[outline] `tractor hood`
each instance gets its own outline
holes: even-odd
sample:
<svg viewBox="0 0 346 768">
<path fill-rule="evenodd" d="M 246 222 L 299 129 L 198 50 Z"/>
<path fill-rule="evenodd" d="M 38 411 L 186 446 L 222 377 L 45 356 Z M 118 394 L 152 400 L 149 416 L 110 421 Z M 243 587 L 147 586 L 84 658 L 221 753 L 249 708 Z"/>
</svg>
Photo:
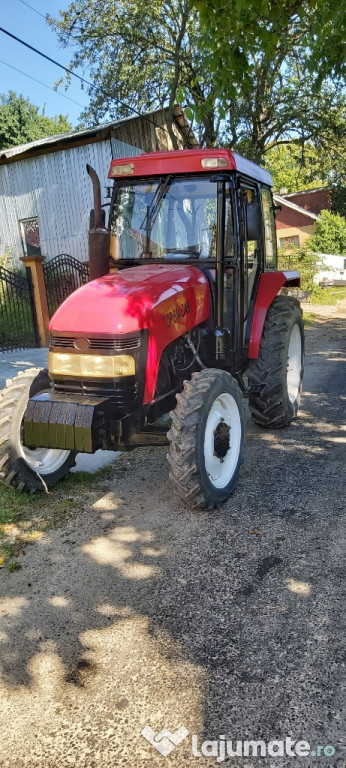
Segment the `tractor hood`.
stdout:
<svg viewBox="0 0 346 768">
<path fill-rule="evenodd" d="M 210 291 L 208 279 L 202 270 L 195 266 L 177 265 L 144 265 L 124 269 L 112 274 L 97 279 L 76 290 L 62 305 L 54 315 L 50 323 L 50 331 L 74 333 L 84 335 L 90 333 L 117 335 L 146 329 L 158 335 L 162 332 L 167 337 L 167 342 L 206 320 L 210 313 Z"/>
</svg>

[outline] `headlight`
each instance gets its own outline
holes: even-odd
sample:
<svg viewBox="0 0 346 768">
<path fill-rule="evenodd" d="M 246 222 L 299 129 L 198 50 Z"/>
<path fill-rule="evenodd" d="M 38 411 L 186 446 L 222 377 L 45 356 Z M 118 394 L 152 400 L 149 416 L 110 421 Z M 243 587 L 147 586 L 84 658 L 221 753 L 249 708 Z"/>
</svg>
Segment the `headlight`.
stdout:
<svg viewBox="0 0 346 768">
<path fill-rule="evenodd" d="M 132 174 L 134 170 L 134 166 L 133 163 L 129 163 L 125 164 L 111 165 L 110 171 L 109 175 L 113 177 L 115 176 L 122 175 L 127 175 Z"/>
<path fill-rule="evenodd" d="M 62 353 L 49 352 L 49 373 L 54 377 L 63 375 L 81 378 L 87 377 L 92 378 L 113 378 L 121 376 L 131 376 L 135 375 L 135 359 L 130 355 L 121 355 L 117 356 L 95 355 L 69 354 Z"/>
</svg>

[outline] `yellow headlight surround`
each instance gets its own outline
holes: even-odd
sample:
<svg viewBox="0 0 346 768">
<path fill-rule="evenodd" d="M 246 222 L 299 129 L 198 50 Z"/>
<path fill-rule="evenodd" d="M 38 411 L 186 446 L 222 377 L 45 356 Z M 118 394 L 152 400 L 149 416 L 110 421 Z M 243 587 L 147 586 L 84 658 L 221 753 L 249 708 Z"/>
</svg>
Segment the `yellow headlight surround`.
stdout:
<svg viewBox="0 0 346 768">
<path fill-rule="evenodd" d="M 105 355 L 90 355 L 49 352 L 49 372 L 52 377 L 57 376 L 72 376 L 80 378 L 113 378 L 121 376 L 131 376 L 135 375 L 135 359 L 130 355 L 107 356 Z"/>
</svg>

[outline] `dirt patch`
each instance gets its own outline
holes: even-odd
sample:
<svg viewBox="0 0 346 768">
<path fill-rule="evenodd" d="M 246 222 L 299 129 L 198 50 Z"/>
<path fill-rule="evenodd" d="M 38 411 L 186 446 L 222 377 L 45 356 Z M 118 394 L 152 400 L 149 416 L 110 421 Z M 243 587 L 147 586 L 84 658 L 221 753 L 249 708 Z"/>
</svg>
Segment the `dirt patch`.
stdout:
<svg viewBox="0 0 346 768">
<path fill-rule="evenodd" d="M 337 302 L 335 306 L 329 305 L 325 305 L 303 302 L 301 302 L 301 305 L 303 312 L 315 315 L 315 316 L 330 319 L 335 318 L 339 318 L 341 319 L 346 318 L 346 298 Z"/>
</svg>

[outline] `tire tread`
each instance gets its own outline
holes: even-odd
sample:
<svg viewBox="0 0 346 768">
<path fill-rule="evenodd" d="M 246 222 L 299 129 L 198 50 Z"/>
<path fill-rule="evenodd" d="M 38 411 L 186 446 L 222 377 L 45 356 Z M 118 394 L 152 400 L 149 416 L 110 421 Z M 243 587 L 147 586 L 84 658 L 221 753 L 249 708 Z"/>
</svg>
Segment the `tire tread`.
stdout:
<svg viewBox="0 0 346 768">
<path fill-rule="evenodd" d="M 294 297 L 284 296 L 277 296 L 268 310 L 264 326 L 259 355 L 258 359 L 250 360 L 247 372 L 249 384 L 257 386 L 264 383 L 264 388 L 260 394 L 250 396 L 249 405 L 253 420 L 258 424 L 264 427 L 278 428 L 288 426 L 296 415 L 300 399 L 295 407 L 291 404 L 284 403 L 283 392 L 283 377 L 287 363 L 286 357 L 287 339 L 293 316 L 302 324 L 302 314 L 299 302 Z"/>
<path fill-rule="evenodd" d="M 15 410 L 25 391 L 30 395 L 33 384 L 38 385 L 40 380 L 45 381 L 47 376 L 47 369 L 31 368 L 19 372 L 16 377 L 7 380 L 5 386 L 0 392 L 0 411 L 2 415 L 0 421 L 0 481 L 7 486 L 13 487 L 17 490 L 32 493 L 45 488 L 45 482 L 24 460 L 19 458 L 15 454 L 11 438 L 11 426 L 14 418 Z M 73 451 L 66 462 L 66 474 L 75 463 L 75 453 Z"/>
<path fill-rule="evenodd" d="M 195 449 L 197 425 L 198 425 L 201 407 L 211 387 L 215 381 L 215 373 L 219 376 L 223 374 L 229 385 L 229 374 L 215 369 L 203 369 L 202 371 L 193 373 L 191 379 L 184 382 L 184 390 L 176 396 L 177 404 L 175 410 L 171 412 L 171 426 L 167 435 L 170 442 L 170 448 L 167 456 L 170 467 L 169 476 L 175 491 L 187 506 L 201 510 L 210 509 L 214 504 L 206 497 L 199 480 Z M 233 386 L 237 387 L 235 381 Z"/>
</svg>

